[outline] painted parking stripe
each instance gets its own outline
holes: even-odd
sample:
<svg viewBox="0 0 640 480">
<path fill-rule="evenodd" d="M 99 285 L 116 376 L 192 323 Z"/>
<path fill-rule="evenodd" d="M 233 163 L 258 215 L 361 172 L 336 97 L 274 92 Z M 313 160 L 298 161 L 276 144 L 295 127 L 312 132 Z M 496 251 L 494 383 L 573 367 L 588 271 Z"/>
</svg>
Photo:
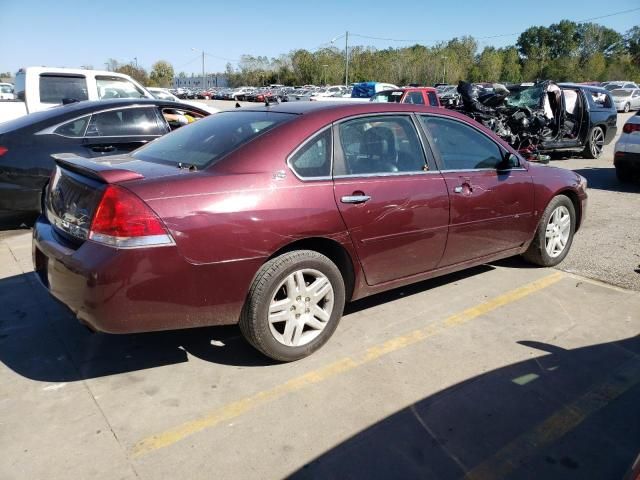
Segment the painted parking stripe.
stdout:
<svg viewBox="0 0 640 480">
<path fill-rule="evenodd" d="M 470 480 L 497 480 L 503 478 L 511 473 L 534 455 L 539 450 L 556 441 L 577 427 L 586 419 L 632 388 L 640 383 L 640 360 L 634 357 L 625 363 L 615 371 L 602 383 L 592 388 L 585 394 L 570 404 L 563 407 L 527 432 L 517 437 L 489 458 L 474 468 L 466 474 L 465 479 Z"/>
<path fill-rule="evenodd" d="M 192 435 L 237 417 L 260 406 L 307 387 L 316 384 L 419 342 L 438 334 L 448 329 L 465 323 L 550 286 L 566 276 L 561 272 L 556 272 L 545 277 L 505 293 L 499 296 L 446 318 L 404 335 L 393 338 L 379 345 L 371 347 L 359 354 L 342 359 L 271 388 L 223 406 L 203 416 L 144 439 L 137 443 L 130 452 L 132 457 L 139 457 L 174 444 Z"/>
</svg>

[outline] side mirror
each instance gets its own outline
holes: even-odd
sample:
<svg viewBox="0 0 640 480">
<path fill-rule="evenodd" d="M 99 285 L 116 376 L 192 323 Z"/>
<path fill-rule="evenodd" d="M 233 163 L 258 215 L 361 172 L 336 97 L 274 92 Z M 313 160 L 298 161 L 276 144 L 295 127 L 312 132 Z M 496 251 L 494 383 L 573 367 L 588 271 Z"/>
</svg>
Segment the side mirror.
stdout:
<svg viewBox="0 0 640 480">
<path fill-rule="evenodd" d="M 498 165 L 497 170 L 502 171 L 508 170 L 520 167 L 520 161 L 517 156 L 510 152 L 505 152 L 503 156 L 502 162 Z"/>
</svg>

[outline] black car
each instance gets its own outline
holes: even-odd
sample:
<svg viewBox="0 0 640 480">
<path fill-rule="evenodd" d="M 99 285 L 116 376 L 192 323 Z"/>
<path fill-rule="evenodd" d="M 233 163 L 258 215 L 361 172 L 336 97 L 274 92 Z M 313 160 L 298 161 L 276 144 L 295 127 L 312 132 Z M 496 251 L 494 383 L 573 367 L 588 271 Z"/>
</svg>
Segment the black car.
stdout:
<svg viewBox="0 0 640 480">
<path fill-rule="evenodd" d="M 54 164 L 51 154 L 70 153 L 89 158 L 127 153 L 172 130 L 210 114 L 206 111 L 190 105 L 169 101 L 146 99 L 115 99 L 113 100 L 89 101 L 74 103 L 31 114 L 0 124 L 0 226 L 9 226 L 32 221 L 40 210 L 41 192 L 49 177 Z"/>
<path fill-rule="evenodd" d="M 457 88 L 463 102 L 457 107 L 445 105 L 473 118 L 492 130 L 526 157 L 534 161 L 539 152 L 581 152 L 585 158 L 598 158 L 601 154 L 604 146 L 612 141 L 616 133 L 617 112 L 610 93 L 599 87 L 566 83 L 557 84 L 551 81 L 545 81 L 534 84 L 506 85 L 494 84 L 493 88 L 480 88 L 470 83 L 461 81 Z"/>
</svg>

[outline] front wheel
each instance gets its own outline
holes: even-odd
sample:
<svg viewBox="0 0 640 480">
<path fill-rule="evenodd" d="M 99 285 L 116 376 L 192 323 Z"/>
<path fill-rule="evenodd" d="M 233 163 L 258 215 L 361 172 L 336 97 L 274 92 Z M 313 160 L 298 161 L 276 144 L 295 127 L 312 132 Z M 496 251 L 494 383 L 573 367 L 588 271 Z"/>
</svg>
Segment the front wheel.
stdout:
<svg viewBox="0 0 640 480">
<path fill-rule="evenodd" d="M 587 141 L 585 145 L 584 154 L 585 158 L 593 159 L 597 159 L 601 156 L 604 145 L 605 136 L 602 128 L 596 125 L 590 132 Z"/>
<path fill-rule="evenodd" d="M 570 249 L 575 231 L 576 217 L 574 205 L 569 198 L 563 195 L 558 195 L 552 199 L 543 214 L 531 244 L 523 256 L 528 261 L 539 266 L 550 267 L 559 264 L 566 256 Z"/>
<path fill-rule="evenodd" d="M 265 355 L 279 361 L 293 361 L 306 357 L 325 344 L 335 330 L 342 314 L 345 301 L 345 290 L 343 278 L 339 269 L 329 258 L 317 252 L 309 250 L 298 250 L 281 255 L 264 264 L 256 275 L 251 287 L 241 315 L 240 324 L 241 331 L 248 342 Z"/>
<path fill-rule="evenodd" d="M 628 103 L 626 103 L 624 107 L 624 113 L 628 113 L 630 110 L 630 104 Z"/>
</svg>

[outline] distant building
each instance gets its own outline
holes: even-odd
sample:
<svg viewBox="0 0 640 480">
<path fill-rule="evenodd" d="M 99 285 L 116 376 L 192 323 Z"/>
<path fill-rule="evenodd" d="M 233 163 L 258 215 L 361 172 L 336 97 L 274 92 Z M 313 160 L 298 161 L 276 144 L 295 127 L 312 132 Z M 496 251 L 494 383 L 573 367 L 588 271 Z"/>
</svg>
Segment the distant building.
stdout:
<svg viewBox="0 0 640 480">
<path fill-rule="evenodd" d="M 182 77 L 176 76 L 173 80 L 173 88 L 185 88 L 206 89 L 214 87 L 225 87 L 228 85 L 226 75 L 224 74 L 217 74 L 206 74 L 204 78 L 204 83 L 201 75 L 196 76 L 194 75 Z"/>
</svg>

